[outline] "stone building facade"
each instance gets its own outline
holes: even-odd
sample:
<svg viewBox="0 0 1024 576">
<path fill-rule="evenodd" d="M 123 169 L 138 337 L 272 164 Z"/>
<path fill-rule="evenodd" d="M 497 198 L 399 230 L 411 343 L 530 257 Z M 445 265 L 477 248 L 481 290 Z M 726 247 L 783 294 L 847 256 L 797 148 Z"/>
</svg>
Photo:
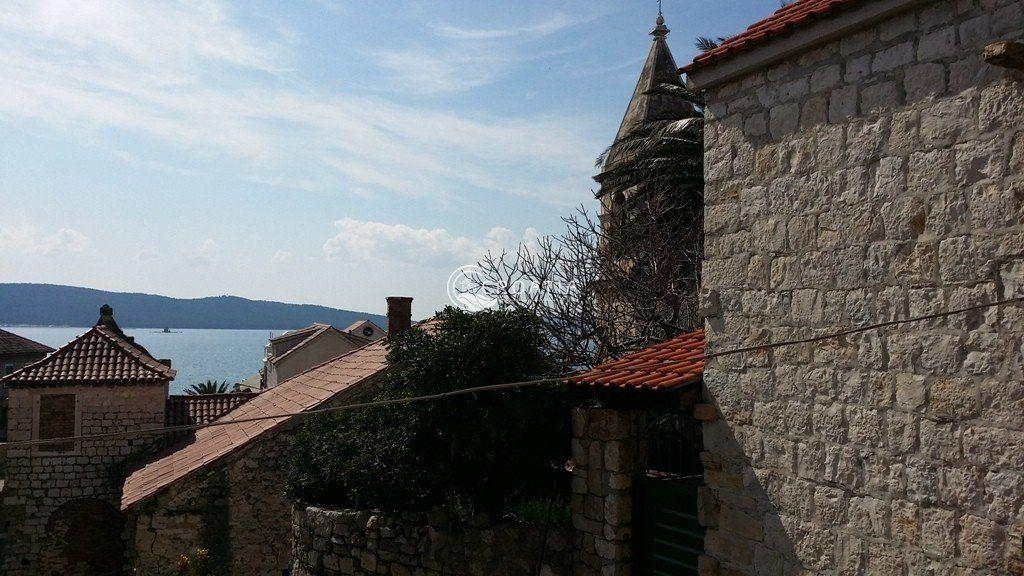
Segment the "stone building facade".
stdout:
<svg viewBox="0 0 1024 576">
<path fill-rule="evenodd" d="M 460 523 L 444 513 L 386 513 L 346 510 L 331 510 L 309 507 L 295 509 L 293 517 L 293 576 L 451 575 L 466 576 L 568 576 L 572 573 L 570 528 L 557 522 L 547 526 L 506 521 L 494 522 L 484 514 Z"/>
<path fill-rule="evenodd" d="M 789 34 L 702 56 L 684 70 L 707 97 L 704 294 L 708 352 L 826 334 L 839 329 L 925 315 L 1024 295 L 1024 71 L 987 64 L 982 53 L 989 42 L 1024 40 L 1024 4 L 1018 0 L 965 0 L 846 2 L 799 0 L 772 17 Z M 722 471 L 706 477 L 709 489 L 702 503 L 709 516 L 703 574 L 1021 574 L 1024 570 L 1024 306 L 1014 304 L 861 333 L 854 336 L 713 359 L 705 368 L 705 394 L 720 416 L 702 429 L 708 462 Z M 809 4 L 820 4 L 817 19 L 801 20 Z"/>
<path fill-rule="evenodd" d="M 8 475 L 1 495 L 3 528 L 0 544 L 0 569 L 4 575 L 85 576 L 120 572 L 124 568 L 125 546 L 118 507 L 122 483 L 132 460 L 152 450 L 162 439 L 158 436 L 139 437 L 73 441 L 11 447 L 8 451 Z M 9 439 L 12 443 L 163 427 L 164 403 L 174 371 L 154 358 L 119 330 L 108 307 L 104 307 L 98 325 L 45 359 L 19 370 L 3 380 L 9 387 Z"/>
</svg>

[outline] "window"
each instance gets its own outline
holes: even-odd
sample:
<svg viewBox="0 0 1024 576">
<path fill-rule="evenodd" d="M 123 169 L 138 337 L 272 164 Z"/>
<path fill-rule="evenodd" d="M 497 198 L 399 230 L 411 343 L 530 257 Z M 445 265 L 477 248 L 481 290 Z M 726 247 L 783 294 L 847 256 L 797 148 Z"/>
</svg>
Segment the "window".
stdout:
<svg viewBox="0 0 1024 576">
<path fill-rule="evenodd" d="M 365 337 L 369 337 L 373 336 L 374 332 L 373 328 L 369 326 L 367 326 L 363 328 L 362 333 Z"/>
<path fill-rule="evenodd" d="M 14 371 L 14 364 L 12 363 L 5 363 L 3 369 L 3 374 L 4 376 L 12 374 Z"/>
<path fill-rule="evenodd" d="M 54 438 L 64 438 L 76 435 L 76 398 L 74 394 L 43 394 L 39 398 L 38 438 L 42 440 Z M 70 452 L 74 450 L 74 442 L 62 442 L 58 443 L 40 445 L 39 452 Z"/>
</svg>

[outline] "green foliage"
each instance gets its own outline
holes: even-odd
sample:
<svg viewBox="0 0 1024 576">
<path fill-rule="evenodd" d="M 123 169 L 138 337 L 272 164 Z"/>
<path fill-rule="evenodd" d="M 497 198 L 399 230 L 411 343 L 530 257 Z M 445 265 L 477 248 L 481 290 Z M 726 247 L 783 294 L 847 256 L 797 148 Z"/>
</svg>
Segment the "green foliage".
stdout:
<svg viewBox="0 0 1024 576">
<path fill-rule="evenodd" d="M 191 385 L 190 387 L 186 389 L 186 394 L 193 395 L 224 394 L 228 392 L 229 388 L 227 381 L 218 381 L 209 379 L 204 382 Z"/>
<path fill-rule="evenodd" d="M 181 556 L 177 562 L 175 576 L 214 576 L 214 572 L 211 566 L 209 550 L 198 548 L 190 554 Z"/>
<path fill-rule="evenodd" d="M 569 446 L 567 393 L 557 384 L 475 393 L 446 399 L 361 409 L 311 418 L 296 435 L 287 486 L 293 499 L 363 508 L 420 509 L 444 505 L 450 508 L 497 513 L 514 496 L 529 487 L 550 486 L 554 468 L 565 463 Z M 543 338 L 534 315 L 516 311 L 486 311 L 472 314 L 449 307 L 437 315 L 431 331 L 415 328 L 388 338 L 390 369 L 377 399 L 407 398 L 486 385 L 538 379 L 549 374 L 549 364 L 542 352 Z"/>
</svg>

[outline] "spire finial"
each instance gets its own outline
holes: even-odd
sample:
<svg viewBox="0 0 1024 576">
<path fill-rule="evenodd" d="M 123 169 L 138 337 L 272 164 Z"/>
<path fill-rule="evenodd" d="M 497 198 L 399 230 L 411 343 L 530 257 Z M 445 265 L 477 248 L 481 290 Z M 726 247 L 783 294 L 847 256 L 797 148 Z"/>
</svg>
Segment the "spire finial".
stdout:
<svg viewBox="0 0 1024 576">
<path fill-rule="evenodd" d="M 658 14 L 656 20 L 656 27 L 649 33 L 657 39 L 667 36 L 670 30 L 665 25 L 665 20 L 662 11 L 662 0 L 658 0 Z"/>
</svg>

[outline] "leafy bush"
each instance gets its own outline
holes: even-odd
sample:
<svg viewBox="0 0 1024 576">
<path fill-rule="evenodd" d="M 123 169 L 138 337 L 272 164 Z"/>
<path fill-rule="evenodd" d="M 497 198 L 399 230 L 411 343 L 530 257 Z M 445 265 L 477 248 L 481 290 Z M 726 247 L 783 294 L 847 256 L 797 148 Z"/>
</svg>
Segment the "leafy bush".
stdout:
<svg viewBox="0 0 1024 576">
<path fill-rule="evenodd" d="M 214 576 L 214 572 L 210 565 L 210 554 L 208 549 L 197 548 L 190 554 L 181 556 L 176 565 L 175 576 Z"/>
<path fill-rule="evenodd" d="M 430 508 L 445 505 L 453 509 L 498 513 L 511 498 L 529 488 L 551 484 L 555 468 L 562 465 L 569 455 L 568 396 L 561 386 L 554 384 L 468 394 L 446 399 L 360 409 L 310 418 L 296 435 L 287 484 L 288 492 L 294 498 L 316 503 L 397 510 Z M 438 314 L 431 331 L 414 328 L 388 338 L 390 370 L 377 400 L 427 395 L 472 387 L 537 379 L 548 374 L 549 364 L 542 352 L 543 337 L 533 315 L 514 311 L 487 311 L 471 314 L 450 307 Z"/>
</svg>

